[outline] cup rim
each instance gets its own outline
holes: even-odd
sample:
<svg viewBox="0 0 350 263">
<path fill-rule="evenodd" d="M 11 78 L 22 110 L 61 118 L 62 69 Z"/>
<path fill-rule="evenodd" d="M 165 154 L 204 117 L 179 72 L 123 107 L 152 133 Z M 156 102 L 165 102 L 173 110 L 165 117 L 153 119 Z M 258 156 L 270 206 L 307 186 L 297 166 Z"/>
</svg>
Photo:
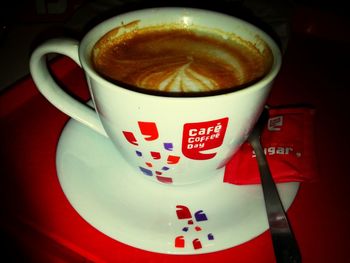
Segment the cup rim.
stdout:
<svg viewBox="0 0 350 263">
<path fill-rule="evenodd" d="M 282 64 L 282 56 L 281 51 L 276 42 L 265 32 L 260 28 L 246 21 L 231 15 L 210 10 L 197 8 L 181 7 L 155 7 L 131 11 L 121 14 L 113 16 L 96 25 L 86 33 L 79 45 L 79 58 L 83 69 L 89 77 L 102 84 L 104 88 L 115 89 L 121 92 L 134 95 L 156 97 L 166 98 L 171 100 L 192 99 L 208 99 L 220 97 L 226 97 L 233 94 L 251 92 L 269 86 L 278 74 Z M 174 93 L 169 92 L 159 93 L 140 88 L 135 89 L 125 84 L 118 85 L 106 79 L 96 72 L 92 65 L 90 58 L 92 48 L 99 39 L 106 33 L 117 26 L 115 22 L 113 27 L 109 25 L 116 21 L 122 21 L 130 16 L 134 16 L 134 20 L 146 14 L 152 13 L 153 12 L 178 12 L 180 18 L 183 13 L 192 14 L 201 14 L 226 17 L 230 20 L 235 21 L 250 28 L 259 35 L 271 50 L 273 57 L 273 62 L 271 68 L 267 74 L 259 80 L 252 84 L 239 88 L 226 89 L 208 93 L 201 92 L 182 95 L 177 95 Z"/>
</svg>

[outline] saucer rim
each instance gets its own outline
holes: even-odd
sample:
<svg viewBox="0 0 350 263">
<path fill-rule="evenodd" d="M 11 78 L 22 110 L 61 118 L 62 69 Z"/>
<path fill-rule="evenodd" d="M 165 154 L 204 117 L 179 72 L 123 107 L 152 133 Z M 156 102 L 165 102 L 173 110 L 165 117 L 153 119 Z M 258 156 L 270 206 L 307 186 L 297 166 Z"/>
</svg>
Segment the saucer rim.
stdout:
<svg viewBox="0 0 350 263">
<path fill-rule="evenodd" d="M 212 246 L 204 247 L 200 250 L 186 249 L 181 250 L 173 248 L 171 249 L 164 249 L 145 245 L 130 237 L 130 235 L 125 236 L 125 235 L 116 236 L 99 224 L 98 224 L 92 220 L 91 215 L 86 215 L 86 211 L 82 211 L 81 204 L 75 200 L 65 182 L 64 173 L 61 166 L 63 162 L 61 158 L 64 153 L 64 148 L 68 148 L 73 146 L 66 142 L 70 136 L 75 136 L 73 130 L 83 129 L 84 132 L 97 137 L 93 138 L 98 141 L 104 139 L 107 144 L 108 139 L 91 130 L 82 124 L 72 119 L 70 119 L 62 131 L 57 148 L 56 155 L 56 165 L 58 178 L 62 189 L 67 199 L 77 213 L 89 224 L 94 228 L 113 239 L 130 246 L 147 251 L 165 254 L 184 255 L 203 254 L 215 252 L 231 248 L 250 241 L 265 232 L 268 228 L 267 218 L 253 227 L 256 228 L 255 232 L 247 236 L 240 242 L 229 243 L 231 242 L 216 243 Z M 299 183 L 295 182 L 291 182 L 289 183 L 285 183 L 277 184 L 277 188 L 282 192 L 281 199 L 285 199 L 284 193 L 289 191 L 294 192 L 288 198 L 290 199 L 285 206 L 286 210 L 291 206 L 298 192 L 299 187 Z M 260 185 L 238 186 L 221 182 L 222 186 L 219 181 L 217 188 L 227 188 L 229 187 L 238 189 L 242 187 L 249 188 L 255 188 L 255 191 L 261 191 Z M 177 189 L 172 191 L 180 191 L 184 189 L 194 189 L 199 186 L 190 185 L 170 187 L 171 186 L 164 185 L 165 188 L 170 189 Z M 138 182 L 146 184 L 156 185 L 157 183 L 151 181 L 137 176 L 130 176 L 130 178 L 137 178 Z M 203 183 L 208 185 L 212 179 L 208 179 L 208 181 Z M 215 185 L 215 180 L 220 181 L 216 179 L 213 179 L 214 187 Z M 189 203 L 194 203 L 192 199 Z M 114 150 L 118 151 L 113 145 Z"/>
</svg>

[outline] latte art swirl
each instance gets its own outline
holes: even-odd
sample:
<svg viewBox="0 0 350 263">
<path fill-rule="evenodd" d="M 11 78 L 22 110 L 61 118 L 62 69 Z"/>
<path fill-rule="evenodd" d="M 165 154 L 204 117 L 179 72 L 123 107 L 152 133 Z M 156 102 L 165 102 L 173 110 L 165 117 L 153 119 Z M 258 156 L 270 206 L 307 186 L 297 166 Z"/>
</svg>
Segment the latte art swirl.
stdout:
<svg viewBox="0 0 350 263">
<path fill-rule="evenodd" d="M 217 90 L 228 82 L 231 83 L 234 81 L 239 79 L 229 65 L 217 64 L 211 61 L 203 62 L 191 57 L 177 56 L 168 56 L 170 57 L 152 58 L 144 60 L 120 60 L 113 63 L 114 65 L 119 64 L 128 69 L 123 77 L 118 76 L 123 82 L 147 89 L 152 89 L 161 91 L 178 92 L 187 92 L 208 91 Z M 120 67 L 114 67 L 115 72 L 109 72 L 108 76 L 117 76 L 121 69 Z M 203 63 L 205 63 L 206 67 L 203 67 Z"/>
<path fill-rule="evenodd" d="M 135 82 L 136 86 L 152 89 L 156 89 L 161 91 L 184 92 L 209 91 L 218 89 L 221 85 L 216 80 L 209 77 L 204 73 L 199 70 L 196 70 L 196 61 L 191 57 L 167 57 L 169 58 L 164 58 L 157 62 L 158 59 L 150 59 L 151 68 L 145 68 L 138 76 Z"/>
<path fill-rule="evenodd" d="M 103 38 L 96 44 L 93 53 L 93 63 L 96 70 L 102 75 L 113 80 L 146 89 L 169 92 L 207 92 L 239 86 L 260 78 L 269 70 L 271 64 L 266 62 L 266 58 L 253 45 L 243 45 L 237 41 L 235 42 L 226 40 L 221 37 L 203 34 L 198 32 L 181 29 L 166 29 L 150 31 L 142 30 L 130 33 L 126 36 L 109 41 Z"/>
</svg>

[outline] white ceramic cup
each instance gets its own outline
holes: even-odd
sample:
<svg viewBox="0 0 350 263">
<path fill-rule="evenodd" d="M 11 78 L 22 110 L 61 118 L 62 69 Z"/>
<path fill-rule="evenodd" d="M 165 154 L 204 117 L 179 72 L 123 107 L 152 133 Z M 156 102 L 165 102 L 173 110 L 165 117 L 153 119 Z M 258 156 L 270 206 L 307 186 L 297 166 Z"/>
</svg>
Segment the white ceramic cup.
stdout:
<svg viewBox="0 0 350 263">
<path fill-rule="evenodd" d="M 242 20 L 226 15 L 205 10 L 186 8 L 155 8 L 131 12 L 111 18 L 95 26 L 80 42 L 70 39 L 53 39 L 39 46 L 33 53 L 30 60 L 30 70 L 35 83 L 42 94 L 56 107 L 73 118 L 109 138 L 128 163 L 135 168 L 135 173 L 160 183 L 174 185 L 180 185 L 198 182 L 221 173 L 225 164 L 246 139 L 262 110 L 273 82 L 281 67 L 281 56 L 279 48 L 269 36 L 256 27 Z M 256 83 L 239 90 L 210 96 L 178 97 L 152 95 L 125 88 L 112 83 L 99 75 L 92 67 L 90 57 L 93 46 L 103 35 L 114 28 L 127 24 L 139 19 L 138 27 L 144 27 L 175 22 L 188 27 L 196 25 L 238 35 L 239 37 L 252 43 L 259 49 L 269 47 L 273 55 L 273 65 L 268 74 Z M 70 96 L 55 83 L 48 70 L 45 58 L 48 53 L 58 53 L 70 57 L 84 70 L 94 106 L 91 108 Z"/>
</svg>

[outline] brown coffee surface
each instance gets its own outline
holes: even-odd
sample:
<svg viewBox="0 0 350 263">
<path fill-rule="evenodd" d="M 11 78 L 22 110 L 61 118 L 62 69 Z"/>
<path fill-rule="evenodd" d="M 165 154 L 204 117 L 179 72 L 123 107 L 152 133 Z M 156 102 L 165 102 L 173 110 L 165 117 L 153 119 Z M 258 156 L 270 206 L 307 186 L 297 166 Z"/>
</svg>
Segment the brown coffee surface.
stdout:
<svg viewBox="0 0 350 263">
<path fill-rule="evenodd" d="M 106 78 L 141 88 L 159 91 L 178 92 L 205 92 L 242 86 L 247 83 L 251 83 L 261 78 L 270 70 L 272 62 L 271 52 L 261 52 L 253 45 L 238 38 L 224 38 L 218 34 L 180 28 L 162 28 L 137 29 L 118 37 L 113 36 L 113 30 L 98 41 L 93 50 L 92 59 L 93 66 L 97 72 Z"/>
</svg>

